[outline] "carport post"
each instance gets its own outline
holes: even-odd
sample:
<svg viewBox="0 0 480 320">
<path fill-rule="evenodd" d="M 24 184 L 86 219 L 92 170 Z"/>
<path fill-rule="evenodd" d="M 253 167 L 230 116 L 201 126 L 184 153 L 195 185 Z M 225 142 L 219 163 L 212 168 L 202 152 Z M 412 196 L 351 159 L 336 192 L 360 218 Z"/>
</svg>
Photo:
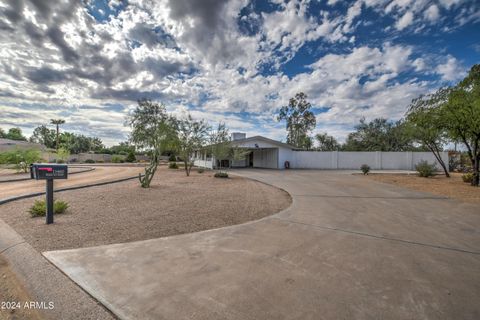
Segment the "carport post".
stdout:
<svg viewBox="0 0 480 320">
<path fill-rule="evenodd" d="M 52 224 L 54 221 L 54 215 L 53 217 L 54 211 L 53 188 L 54 182 L 52 178 L 46 180 L 46 224 Z"/>
</svg>

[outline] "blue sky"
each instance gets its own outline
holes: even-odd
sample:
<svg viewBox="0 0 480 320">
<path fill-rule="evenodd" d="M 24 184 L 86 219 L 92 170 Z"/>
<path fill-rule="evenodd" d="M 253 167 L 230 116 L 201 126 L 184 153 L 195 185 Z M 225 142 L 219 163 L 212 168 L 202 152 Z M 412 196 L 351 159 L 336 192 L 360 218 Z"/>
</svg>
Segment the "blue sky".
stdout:
<svg viewBox="0 0 480 320">
<path fill-rule="evenodd" d="M 442 0 L 275 1 L 173 0 L 149 1 L 80 1 L 44 2 L 19 0 L 0 6 L 0 42 L 0 127 L 20 126 L 27 135 L 37 126 L 59 117 L 67 119 L 64 129 L 102 138 L 109 145 L 127 139 L 129 130 L 124 124 L 126 115 L 135 105 L 138 98 L 146 97 L 164 103 L 170 112 L 180 116 L 190 112 L 194 117 L 207 119 L 212 125 L 224 120 L 231 130 L 263 135 L 284 141 L 286 135 L 284 124 L 275 121 L 276 111 L 300 90 L 307 94 L 317 116 L 317 127 L 312 133 L 327 132 L 342 140 L 362 117 L 369 119 L 380 117 L 396 120 L 402 117 L 411 99 L 440 87 L 457 83 L 480 58 L 480 5 L 478 1 Z"/>
</svg>

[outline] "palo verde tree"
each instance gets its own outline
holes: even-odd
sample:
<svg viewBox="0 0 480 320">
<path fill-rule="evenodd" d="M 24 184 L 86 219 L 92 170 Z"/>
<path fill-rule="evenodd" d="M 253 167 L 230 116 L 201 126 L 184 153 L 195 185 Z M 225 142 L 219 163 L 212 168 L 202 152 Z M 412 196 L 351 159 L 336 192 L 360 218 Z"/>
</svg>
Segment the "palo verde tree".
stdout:
<svg viewBox="0 0 480 320">
<path fill-rule="evenodd" d="M 465 79 L 448 91 L 448 100 L 440 108 L 444 124 L 451 138 L 455 141 L 461 141 L 465 146 L 472 165 L 473 173 L 472 186 L 479 186 L 480 176 L 480 78 L 480 63 L 472 67 Z"/>
<path fill-rule="evenodd" d="M 277 119 L 278 121 L 285 120 L 286 122 L 287 136 L 287 143 L 299 148 L 304 148 L 309 149 L 312 145 L 311 139 L 307 134 L 316 127 L 316 119 L 314 114 L 311 110 L 311 105 L 307 100 L 307 96 L 304 92 L 299 92 L 294 97 L 289 100 L 289 104 L 287 106 L 283 106 L 280 110 Z"/>
<path fill-rule="evenodd" d="M 185 118 L 177 120 L 177 139 L 175 144 L 177 153 L 184 162 L 186 176 L 189 176 L 193 163 L 191 158 L 194 152 L 199 149 L 202 148 L 207 140 L 210 128 L 207 122 L 203 120 L 194 120 L 189 113 Z"/>
<path fill-rule="evenodd" d="M 129 116 L 127 120 L 128 125 L 132 128 L 130 139 L 133 144 L 140 148 L 150 150 L 151 159 L 149 164 L 145 169 L 145 175 L 138 175 L 142 188 L 149 188 L 158 166 L 161 152 L 165 149 L 171 147 L 176 138 L 175 123 L 175 119 L 167 114 L 165 106 L 162 104 L 155 103 L 147 99 L 138 100 L 138 105 Z"/>
<path fill-rule="evenodd" d="M 244 160 L 247 155 L 251 152 L 247 149 L 239 147 L 233 145 L 229 134 L 229 130 L 226 128 L 225 124 L 221 122 L 216 129 L 210 133 L 210 151 L 214 158 L 219 161 L 218 167 L 221 171 L 225 171 L 226 168 L 223 165 L 222 160 L 231 160 L 235 161 Z"/>
<path fill-rule="evenodd" d="M 222 170 L 222 160 L 225 160 L 229 158 L 230 150 L 230 143 L 229 132 L 224 122 L 220 122 L 215 130 L 211 131 L 210 136 L 209 134 L 210 151 L 215 160 L 219 162 L 219 169 Z"/>
<path fill-rule="evenodd" d="M 407 123 L 410 127 L 410 132 L 413 138 L 431 151 L 441 166 L 444 172 L 446 177 L 450 177 L 447 166 L 441 157 L 441 151 L 443 151 L 443 146 L 447 143 L 448 139 L 445 127 L 444 116 L 441 110 L 441 106 L 448 100 L 449 89 L 441 89 L 432 94 L 421 96 L 413 100 L 412 101 L 408 109 L 406 116 Z"/>
<path fill-rule="evenodd" d="M 56 125 L 56 149 L 58 153 L 59 145 L 59 127 L 60 125 L 65 123 L 65 120 L 61 119 L 52 119 L 51 118 L 50 123 Z"/>
</svg>

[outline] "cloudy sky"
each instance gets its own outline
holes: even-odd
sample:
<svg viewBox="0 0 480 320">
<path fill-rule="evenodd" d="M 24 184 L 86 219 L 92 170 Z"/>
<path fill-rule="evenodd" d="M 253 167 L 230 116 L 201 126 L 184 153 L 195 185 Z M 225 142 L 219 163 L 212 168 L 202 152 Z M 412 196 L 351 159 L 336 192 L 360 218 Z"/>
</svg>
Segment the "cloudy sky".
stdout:
<svg viewBox="0 0 480 320">
<path fill-rule="evenodd" d="M 364 0 L 352 1 L 330 0 L 308 1 L 142 0 L 123 1 L 37 0 L 0 0 L 0 127 L 20 126 L 28 136 L 36 126 L 48 123 L 49 118 L 65 118 L 65 130 L 101 137 L 107 145 L 127 139 L 129 129 L 124 126 L 125 116 L 139 98 L 145 97 L 165 103 L 169 111 L 180 114 L 189 111 L 194 117 L 207 119 L 213 124 L 224 119 L 231 130 L 263 135 L 285 141 L 284 124 L 275 121 L 275 112 L 297 92 L 302 91 L 307 94 L 317 116 L 317 132 L 326 131 L 342 140 L 361 117 L 400 119 L 412 98 L 441 86 L 454 83 L 464 76 L 472 65 L 480 62 L 480 2 L 475 0 Z"/>
</svg>

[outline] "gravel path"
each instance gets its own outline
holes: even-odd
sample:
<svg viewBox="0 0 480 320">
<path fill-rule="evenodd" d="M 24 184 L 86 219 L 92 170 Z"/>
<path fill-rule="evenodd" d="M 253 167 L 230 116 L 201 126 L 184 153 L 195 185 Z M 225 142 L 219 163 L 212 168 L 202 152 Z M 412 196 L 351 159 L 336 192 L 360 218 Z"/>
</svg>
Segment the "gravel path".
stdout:
<svg viewBox="0 0 480 320">
<path fill-rule="evenodd" d="M 55 188 L 71 186 L 84 185 L 92 183 L 115 180 L 122 178 L 134 176 L 143 171 L 143 167 L 96 167 L 96 169 L 92 171 L 69 176 L 67 180 L 55 180 Z M 0 199 L 8 198 L 13 196 L 37 192 L 45 191 L 45 180 L 25 180 L 27 181 L 9 182 L 0 184 Z"/>
<path fill-rule="evenodd" d="M 184 171 L 159 168 L 150 189 L 141 189 L 137 180 L 122 183 L 63 192 L 55 198 L 68 201 L 70 205 L 69 213 L 56 216 L 54 225 L 44 225 L 44 218 L 30 218 L 27 211 L 37 197 L 0 205 L 0 217 L 17 231 L 28 242 L 39 251 L 44 251 L 75 248 L 142 240 L 198 231 L 237 224 L 271 215 L 289 206 L 292 200 L 286 192 L 259 182 L 235 176 L 228 179 L 215 179 L 212 172 L 199 173 L 192 171 L 191 177 L 186 177 Z"/>
<path fill-rule="evenodd" d="M 12 172 L 12 170 L 0 169 L 0 182 L 6 181 L 9 180 L 30 179 L 30 173 L 24 173 Z M 69 167 L 69 174 L 76 173 L 90 172 L 89 171 L 89 167 Z"/>
</svg>

